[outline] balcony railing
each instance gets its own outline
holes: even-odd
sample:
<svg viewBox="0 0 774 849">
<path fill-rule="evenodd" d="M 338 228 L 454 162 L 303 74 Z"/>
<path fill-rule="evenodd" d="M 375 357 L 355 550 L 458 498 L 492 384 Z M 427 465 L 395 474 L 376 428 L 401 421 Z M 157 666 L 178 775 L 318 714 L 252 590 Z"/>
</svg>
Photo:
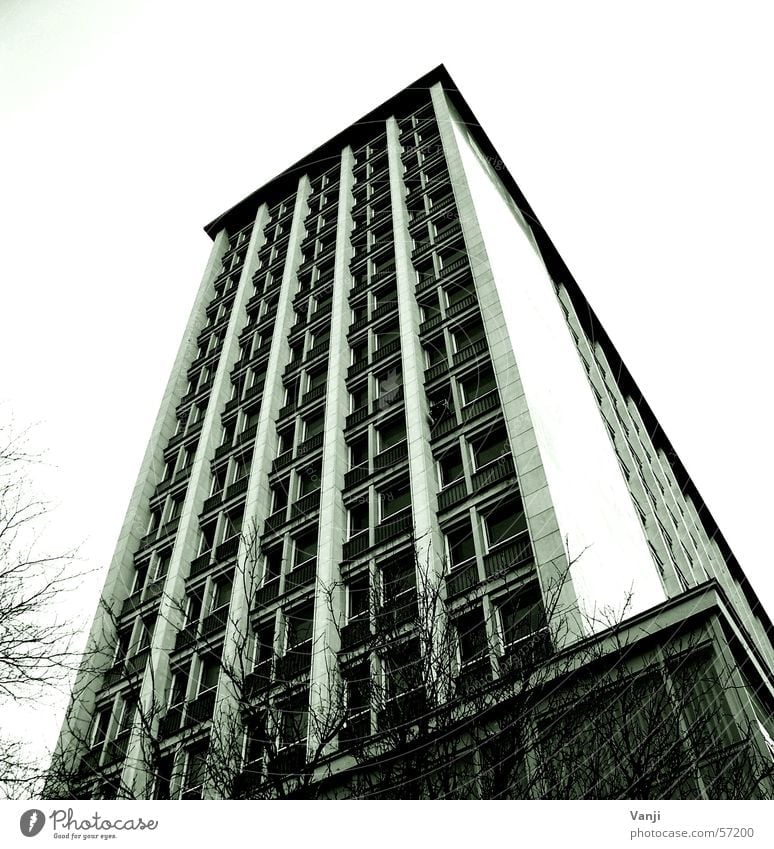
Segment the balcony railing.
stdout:
<svg viewBox="0 0 774 849">
<path fill-rule="evenodd" d="M 445 578 L 447 596 L 452 597 L 465 593 L 472 589 L 479 583 L 479 579 L 477 563 L 475 557 L 473 557 L 457 566 L 453 567 L 451 573 Z"/>
<path fill-rule="evenodd" d="M 287 507 L 283 507 L 266 517 L 264 524 L 264 533 L 271 533 L 275 532 L 287 522 Z"/>
<path fill-rule="evenodd" d="M 513 458 L 511 454 L 507 453 L 491 461 L 476 471 L 472 478 L 473 491 L 477 492 L 486 487 L 505 479 L 514 477 L 515 473 Z"/>
<path fill-rule="evenodd" d="M 223 492 L 221 491 L 210 496 L 203 502 L 202 513 L 208 513 L 220 506 L 223 496 Z"/>
<path fill-rule="evenodd" d="M 418 688 L 386 700 L 383 708 L 378 715 L 378 723 L 380 728 L 390 728 L 413 723 L 425 714 L 428 709 L 426 694 L 422 688 Z"/>
<path fill-rule="evenodd" d="M 274 757 L 269 762 L 267 771 L 270 775 L 277 776 L 291 777 L 304 771 L 306 760 L 306 742 L 295 744 L 279 750 Z"/>
<path fill-rule="evenodd" d="M 532 549 L 528 534 L 524 532 L 512 540 L 503 543 L 484 557 L 485 572 L 488 578 L 493 578 L 521 566 L 532 559 Z"/>
<path fill-rule="evenodd" d="M 438 495 L 438 510 L 445 510 L 464 500 L 467 496 L 467 491 L 466 484 L 464 479 L 460 479 L 441 490 Z M 477 488 L 474 487 L 474 493 Z"/>
<path fill-rule="evenodd" d="M 397 466 L 404 462 L 408 459 L 408 448 L 406 440 L 402 441 L 388 448 L 374 456 L 374 467 L 375 471 L 379 471 Z"/>
<path fill-rule="evenodd" d="M 453 317 L 465 311 L 471 307 L 477 304 L 477 298 L 475 294 L 471 294 L 461 299 L 448 307 L 446 311 L 447 317 Z"/>
<path fill-rule="evenodd" d="M 209 568 L 211 561 L 211 551 L 208 551 L 201 554 L 192 560 L 190 566 L 189 577 L 194 577 L 204 572 Z"/>
<path fill-rule="evenodd" d="M 289 449 L 277 456 L 272 462 L 271 470 L 274 472 L 278 471 L 287 466 L 293 461 L 293 450 Z"/>
<path fill-rule="evenodd" d="M 458 351 L 453 356 L 453 364 L 455 367 L 463 363 L 488 351 L 487 343 L 484 337 L 473 342 L 469 345 Z"/>
<path fill-rule="evenodd" d="M 201 635 L 203 638 L 208 637 L 226 627 L 228 620 L 228 613 L 229 605 L 227 604 L 217 609 L 204 618 L 202 622 Z"/>
<path fill-rule="evenodd" d="M 370 736 L 371 732 L 371 715 L 370 708 L 359 712 L 348 715 L 338 734 L 339 745 L 344 745 L 364 740 Z"/>
<path fill-rule="evenodd" d="M 320 490 L 318 489 L 299 499 L 291 505 L 291 521 L 300 517 L 309 516 L 319 510 L 320 502 Z"/>
<path fill-rule="evenodd" d="M 189 702 L 186 707 L 186 724 L 198 723 L 207 721 L 212 718 L 214 709 L 216 692 L 215 687 L 200 695 L 195 699 Z"/>
<path fill-rule="evenodd" d="M 344 560 L 349 560 L 356 557 L 369 548 L 369 530 L 365 529 L 354 535 L 344 542 L 342 555 Z"/>
<path fill-rule="evenodd" d="M 369 409 L 368 405 L 364 405 L 354 411 L 346 416 L 345 424 L 345 428 L 348 429 L 366 420 L 369 415 Z"/>
<path fill-rule="evenodd" d="M 243 687 L 243 693 L 246 698 L 250 699 L 269 688 L 271 683 L 271 668 L 272 660 L 270 658 L 257 664 L 253 671 L 252 671 L 245 676 Z"/>
<path fill-rule="evenodd" d="M 465 422 L 469 421 L 495 409 L 499 406 L 499 396 L 497 390 L 494 389 L 479 397 L 462 408 L 462 415 Z"/>
<path fill-rule="evenodd" d="M 240 534 L 234 534 L 215 548 L 215 560 L 221 562 L 236 555 L 238 551 L 240 538 Z"/>
<path fill-rule="evenodd" d="M 147 662 L 150 653 L 148 648 L 146 648 L 127 658 L 124 667 L 124 673 L 127 678 L 143 671 Z"/>
<path fill-rule="evenodd" d="M 503 655 L 500 659 L 500 669 L 501 675 L 520 675 L 528 674 L 538 665 L 548 659 L 554 651 L 548 627 L 544 627 L 505 646 Z"/>
<path fill-rule="evenodd" d="M 349 489 L 366 480 L 369 476 L 369 466 L 368 461 L 366 461 L 356 466 L 345 473 L 344 483 L 345 489 Z"/>
<path fill-rule="evenodd" d="M 285 583 L 285 590 L 288 592 L 314 583 L 316 572 L 316 558 L 311 558 L 287 573 Z"/>
<path fill-rule="evenodd" d="M 159 735 L 162 739 L 171 736 L 180 729 L 183 710 L 183 705 L 177 705 L 169 708 L 165 715 L 160 719 L 159 726 Z"/>
<path fill-rule="evenodd" d="M 297 456 L 300 456 L 314 451 L 322 447 L 323 443 L 324 433 L 320 432 L 305 440 L 298 445 Z"/>
<path fill-rule="evenodd" d="M 126 730 L 121 732 L 111 741 L 106 745 L 105 764 L 112 764 L 121 760 L 125 757 L 130 737 L 130 731 Z"/>
<path fill-rule="evenodd" d="M 375 533 L 375 541 L 377 545 L 388 540 L 413 530 L 411 506 L 385 519 L 387 520 L 376 526 Z"/>
<path fill-rule="evenodd" d="M 303 651 L 296 651 L 291 649 L 282 656 L 277 658 L 276 669 L 276 679 L 280 681 L 291 681 L 302 676 L 308 675 L 310 671 L 311 661 L 311 654 L 309 650 Z"/>
<path fill-rule="evenodd" d="M 300 405 L 302 406 L 324 397 L 326 393 L 327 387 L 325 383 L 324 383 L 311 389 L 302 395 Z"/>
<path fill-rule="evenodd" d="M 269 605 L 279 596 L 279 577 L 274 577 L 267 581 L 256 591 L 255 598 L 256 607 L 261 608 Z"/>
<path fill-rule="evenodd" d="M 418 616 L 418 611 L 416 589 L 413 588 L 385 601 L 384 605 L 377 611 L 377 628 L 378 632 L 390 631 L 416 621 Z"/>
<path fill-rule="evenodd" d="M 230 500 L 241 495 L 247 491 L 249 479 L 249 475 L 244 475 L 244 476 L 230 485 L 226 491 L 226 500 Z"/>
<path fill-rule="evenodd" d="M 371 637 L 370 624 L 368 617 L 352 620 L 344 625 L 341 630 L 341 650 L 346 651 L 350 650 L 368 641 Z"/>
<path fill-rule="evenodd" d="M 195 642 L 198 629 L 198 621 L 190 623 L 180 630 L 178 631 L 175 642 L 174 651 L 180 651 L 191 646 Z"/>
</svg>

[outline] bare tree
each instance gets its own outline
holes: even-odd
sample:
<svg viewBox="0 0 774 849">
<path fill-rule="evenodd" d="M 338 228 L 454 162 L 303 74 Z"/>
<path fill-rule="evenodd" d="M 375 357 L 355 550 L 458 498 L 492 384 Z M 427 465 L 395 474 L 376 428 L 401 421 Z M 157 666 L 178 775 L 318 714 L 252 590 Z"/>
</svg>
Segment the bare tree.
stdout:
<svg viewBox="0 0 774 849">
<path fill-rule="evenodd" d="M 29 448 L 29 431 L 18 431 L 11 425 L 0 426 L 0 709 L 11 703 L 35 703 L 65 684 L 80 659 L 73 646 L 80 633 L 78 627 L 64 615 L 67 595 L 78 587 L 84 572 L 73 568 L 76 551 L 53 554 L 43 551 L 40 538 L 50 505 L 35 494 L 31 472 L 42 459 Z M 23 741 L 2 734 L 0 743 L 0 797 L 27 797 L 33 793 L 41 774 L 41 764 L 27 752 Z"/>
</svg>

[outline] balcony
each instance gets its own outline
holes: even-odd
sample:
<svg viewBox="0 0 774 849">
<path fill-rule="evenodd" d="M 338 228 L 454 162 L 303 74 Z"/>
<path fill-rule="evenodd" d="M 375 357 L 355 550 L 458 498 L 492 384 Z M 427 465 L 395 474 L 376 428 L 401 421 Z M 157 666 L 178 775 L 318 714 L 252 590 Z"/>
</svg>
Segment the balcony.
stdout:
<svg viewBox="0 0 774 849">
<path fill-rule="evenodd" d="M 367 419 L 369 415 L 369 408 L 367 404 L 360 407 L 348 415 L 346 416 L 345 425 L 346 430 L 353 427 Z"/>
<path fill-rule="evenodd" d="M 180 630 L 178 631 L 175 642 L 174 651 L 181 651 L 189 647 L 195 643 L 198 629 L 198 620 L 190 623 Z"/>
<path fill-rule="evenodd" d="M 473 475 L 472 479 L 473 491 L 477 492 L 500 481 L 507 479 L 513 479 L 515 483 L 515 471 L 513 458 L 511 454 L 507 453 L 491 461 L 476 471 Z"/>
<path fill-rule="evenodd" d="M 214 494 L 205 499 L 202 508 L 202 513 L 208 513 L 219 507 L 222 502 L 223 496 L 223 491 Z"/>
<path fill-rule="evenodd" d="M 260 609 L 269 605 L 279 596 L 279 577 L 274 577 L 265 582 L 256 592 L 255 597 L 255 606 Z"/>
<path fill-rule="evenodd" d="M 475 294 L 470 294 L 451 305 L 447 308 L 446 313 L 447 317 L 452 317 L 464 312 L 478 303 L 477 298 Z"/>
<path fill-rule="evenodd" d="M 233 448 L 231 441 L 228 441 L 218 446 L 215 451 L 213 459 L 217 461 L 224 457 L 229 455 L 232 452 Z"/>
<path fill-rule="evenodd" d="M 290 592 L 303 587 L 308 586 L 314 583 L 316 575 L 316 568 L 317 562 L 315 557 L 305 561 L 286 574 L 285 583 L 285 591 Z"/>
<path fill-rule="evenodd" d="M 488 578 L 498 577 L 506 572 L 517 569 L 532 560 L 532 549 L 528 534 L 524 532 L 511 540 L 502 543 L 484 557 L 485 572 Z"/>
<path fill-rule="evenodd" d="M 326 382 L 309 390 L 301 396 L 300 406 L 303 407 L 312 402 L 324 398 L 327 390 Z"/>
<path fill-rule="evenodd" d="M 111 741 L 107 744 L 104 762 L 106 765 L 113 764 L 124 759 L 126 754 L 130 737 L 130 731 L 126 730 L 121 732 Z"/>
<path fill-rule="evenodd" d="M 195 699 L 187 703 L 186 710 L 186 724 L 205 722 L 212 718 L 215 704 L 216 691 L 214 687 L 200 695 Z"/>
<path fill-rule="evenodd" d="M 338 734 L 338 740 L 340 745 L 355 743 L 365 740 L 371 735 L 371 713 L 369 708 L 358 713 L 348 715 Z"/>
<path fill-rule="evenodd" d="M 493 410 L 499 408 L 499 396 L 497 390 L 493 389 L 463 407 L 462 412 L 463 421 L 467 422 Z"/>
<path fill-rule="evenodd" d="M 376 349 L 373 354 L 373 362 L 376 363 L 396 353 L 399 353 L 401 349 L 401 339 L 398 337 Z"/>
<path fill-rule="evenodd" d="M 416 622 L 418 615 L 416 588 L 413 588 L 386 601 L 378 612 L 376 621 L 378 632 L 388 632 Z"/>
<path fill-rule="evenodd" d="M 195 577 L 204 572 L 209 568 L 211 561 L 211 551 L 206 551 L 195 558 L 191 561 L 189 573 L 189 578 Z"/>
<path fill-rule="evenodd" d="M 318 489 L 301 498 L 292 504 L 290 516 L 292 521 L 302 517 L 309 517 L 318 512 L 320 504 L 320 490 Z"/>
<path fill-rule="evenodd" d="M 288 466 L 293 461 L 293 449 L 291 448 L 277 456 L 272 462 L 271 471 L 274 473 Z"/>
<path fill-rule="evenodd" d="M 355 558 L 368 549 L 370 545 L 369 538 L 369 530 L 365 529 L 356 534 L 344 542 L 342 556 L 344 560 L 350 560 Z"/>
<path fill-rule="evenodd" d="M 425 384 L 428 384 L 439 378 L 448 374 L 449 370 L 448 361 L 444 360 L 441 362 L 436 364 L 425 370 L 424 377 Z"/>
<path fill-rule="evenodd" d="M 471 590 L 479 584 L 479 577 L 477 564 L 475 556 L 461 564 L 453 566 L 450 574 L 446 576 L 445 580 L 447 597 L 453 597 L 463 594 Z"/>
<path fill-rule="evenodd" d="M 144 649 L 127 658 L 124 667 L 124 674 L 127 678 L 140 673 L 144 670 L 146 664 L 150 653 L 149 648 L 144 648 Z"/>
<path fill-rule="evenodd" d="M 244 475 L 244 476 L 230 485 L 226 491 L 226 500 L 228 501 L 242 495 L 247 491 L 249 479 L 249 475 Z"/>
<path fill-rule="evenodd" d="M 211 613 L 202 620 L 201 637 L 205 638 L 226 628 L 228 621 L 228 612 L 229 606 L 227 603 Z"/>
<path fill-rule="evenodd" d="M 469 345 L 458 351 L 453 356 L 453 367 L 458 366 L 465 362 L 488 352 L 488 346 L 485 338 L 481 338 L 476 340 Z"/>
<path fill-rule="evenodd" d="M 255 438 L 257 431 L 257 423 L 247 428 L 237 435 L 236 442 L 236 446 L 241 446 L 251 441 Z"/>
<path fill-rule="evenodd" d="M 166 737 L 170 737 L 180 730 L 180 723 L 183 717 L 183 705 L 174 705 L 163 715 L 159 721 L 159 736 L 162 740 Z"/>
<path fill-rule="evenodd" d="M 416 260 L 424 254 L 439 246 L 444 240 L 456 234 L 461 233 L 462 229 L 460 222 L 455 222 L 438 233 L 433 240 L 425 240 L 418 243 L 412 252 L 411 257 L 412 261 Z"/>
<path fill-rule="evenodd" d="M 306 650 L 297 651 L 292 649 L 288 651 L 282 656 L 277 658 L 276 669 L 276 680 L 286 682 L 292 681 L 300 677 L 309 675 L 311 663 L 311 645 L 308 645 Z"/>
<path fill-rule="evenodd" d="M 268 774 L 283 777 L 291 777 L 303 772 L 306 764 L 306 742 L 295 744 L 279 750 L 273 759 L 271 759 L 268 765 Z"/>
<path fill-rule="evenodd" d="M 411 217 L 410 227 L 412 228 L 422 223 L 428 219 L 445 212 L 448 212 L 455 208 L 455 202 L 453 194 L 450 193 L 448 196 L 437 203 L 428 211 L 424 211 Z"/>
<path fill-rule="evenodd" d="M 368 479 L 369 475 L 369 466 L 368 461 L 366 461 L 354 467 L 345 473 L 344 484 L 345 489 L 349 489 Z"/>
<path fill-rule="evenodd" d="M 459 670 L 455 684 L 457 696 L 469 696 L 484 689 L 492 680 L 492 670 L 490 656 L 486 654 L 467 663 Z"/>
<path fill-rule="evenodd" d="M 352 620 L 344 625 L 341 630 L 341 651 L 349 651 L 369 641 L 371 636 L 370 624 L 369 617 Z"/>
<path fill-rule="evenodd" d="M 431 316 L 419 324 L 419 334 L 423 335 L 431 331 L 440 325 L 443 321 L 443 316 L 439 313 Z"/>
<path fill-rule="evenodd" d="M 548 627 L 544 627 L 531 634 L 515 641 L 505 646 L 503 656 L 499 662 L 501 675 L 522 677 L 529 674 L 539 665 L 547 660 L 553 652 L 553 647 Z"/>
<path fill-rule="evenodd" d="M 366 357 L 348 366 L 346 377 L 349 380 L 363 373 L 369 369 L 370 365 L 367 357 Z"/>
<path fill-rule="evenodd" d="M 245 676 L 243 687 L 243 693 L 245 698 L 252 699 L 260 693 L 265 691 L 270 687 L 271 681 L 271 658 L 256 664 L 256 668 Z"/>
<path fill-rule="evenodd" d="M 415 722 L 428 712 L 426 694 L 422 688 L 417 688 L 386 700 L 383 708 L 378 715 L 378 726 L 383 729 L 398 727 Z"/>
<path fill-rule="evenodd" d="M 407 442 L 404 440 L 373 456 L 374 458 L 374 467 L 375 471 L 381 471 L 387 469 L 394 468 L 406 462 L 408 458 L 408 451 Z"/>
<path fill-rule="evenodd" d="M 308 351 L 304 360 L 304 364 L 307 365 L 317 358 L 327 354 L 330 348 L 330 340 L 323 341 L 325 342 L 317 344 Z"/>
<path fill-rule="evenodd" d="M 460 479 L 441 490 L 438 495 L 438 510 L 440 511 L 448 509 L 465 500 L 467 496 L 467 491 L 466 484 L 464 479 Z M 474 486 L 474 492 L 478 490 Z"/>
<path fill-rule="evenodd" d="M 243 396 L 243 402 L 247 402 L 258 396 L 263 392 L 264 388 L 264 383 L 262 382 L 247 388 Z"/>
<path fill-rule="evenodd" d="M 377 545 L 412 531 L 413 527 L 411 507 L 409 507 L 391 516 L 380 524 L 376 526 L 375 533 L 375 542 Z"/>
<path fill-rule="evenodd" d="M 266 517 L 264 524 L 264 533 L 273 533 L 279 530 L 287 521 L 287 511 L 286 507 L 283 507 Z"/>
<path fill-rule="evenodd" d="M 311 453 L 322 447 L 323 443 L 324 433 L 320 432 L 298 444 L 297 457 L 300 457 L 305 454 Z"/>
<path fill-rule="evenodd" d="M 240 538 L 240 534 L 234 534 L 215 548 L 215 562 L 221 562 L 232 557 L 235 557 L 238 551 Z"/>
</svg>

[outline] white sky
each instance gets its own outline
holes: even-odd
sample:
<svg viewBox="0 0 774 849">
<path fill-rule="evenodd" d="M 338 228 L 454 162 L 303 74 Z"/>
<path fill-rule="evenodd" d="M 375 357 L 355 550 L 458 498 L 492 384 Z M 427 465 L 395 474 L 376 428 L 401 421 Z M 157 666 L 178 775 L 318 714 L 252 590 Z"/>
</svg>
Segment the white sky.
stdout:
<svg viewBox="0 0 774 849">
<path fill-rule="evenodd" d="M 774 583 L 770 563 L 772 453 L 770 392 L 774 173 L 771 92 L 774 62 L 764 4 L 650 3 L 640 8 L 620 3 L 425 2 L 351 3 L 121 2 L 117 0 L 0 0 L 0 280 L 0 413 L 39 425 L 34 439 L 52 464 L 38 483 L 58 503 L 45 537 L 51 549 L 81 541 L 85 566 L 106 568 L 210 245 L 202 226 L 288 165 L 440 62 L 445 63 L 576 277 L 655 411 L 769 611 L 774 613 Z M 4 725 L 25 726 L 38 744 L 54 742 L 62 710 L 46 705 L 33 713 L 3 716 Z M 101 574 L 83 587 L 80 616 L 87 627 L 101 584 Z"/>
</svg>

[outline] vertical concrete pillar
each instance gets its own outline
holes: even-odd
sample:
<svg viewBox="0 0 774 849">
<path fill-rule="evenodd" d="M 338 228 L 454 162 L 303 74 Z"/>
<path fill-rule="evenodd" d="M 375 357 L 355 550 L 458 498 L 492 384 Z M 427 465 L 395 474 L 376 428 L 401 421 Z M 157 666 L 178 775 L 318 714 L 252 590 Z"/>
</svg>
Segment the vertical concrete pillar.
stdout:
<svg viewBox="0 0 774 849">
<path fill-rule="evenodd" d="M 115 644 L 116 632 L 115 623 L 131 587 L 134 575 L 134 557 L 149 522 L 149 501 L 159 481 L 164 464 L 163 454 L 168 441 L 175 431 L 176 421 L 175 409 L 185 391 L 188 382 L 186 373 L 197 352 L 197 337 L 206 324 L 206 308 L 214 293 L 213 284 L 221 270 L 223 256 L 228 248 L 228 234 L 222 229 L 215 238 L 159 408 L 128 505 L 102 591 L 101 602 L 97 609 L 86 644 L 83 663 L 73 685 L 72 694 L 54 753 L 54 764 L 71 757 L 74 762 L 66 764 L 72 768 L 81 753 L 79 743 L 86 736 L 93 712 L 96 695 L 102 683 L 101 675 L 95 673 L 95 668 L 108 668 Z"/>
<path fill-rule="evenodd" d="M 313 649 L 310 685 L 310 716 L 318 720 L 309 724 L 308 751 L 315 752 L 321 744 L 319 737 L 341 718 L 341 683 L 337 667 L 337 654 L 340 647 L 339 631 L 343 614 L 343 592 L 340 571 L 347 520 L 342 494 L 348 462 L 344 434 L 345 420 L 349 409 L 346 376 L 349 354 L 347 336 L 350 312 L 348 297 L 351 284 L 349 265 L 352 255 L 350 235 L 352 229 L 353 183 L 354 155 L 349 147 L 342 152 L 338 205 L 330 340 L 323 449 L 316 592 L 314 608 Z"/>
<path fill-rule="evenodd" d="M 481 313 L 498 390 L 534 551 L 536 567 L 544 600 L 553 616 L 552 628 L 555 638 L 563 641 L 581 632 L 576 621 L 577 600 L 570 575 L 567 555 L 553 508 L 528 407 L 483 238 L 452 126 L 452 116 L 441 84 L 436 84 L 430 90 L 458 213 Z"/>
<path fill-rule="evenodd" d="M 242 535 L 240 540 L 231 601 L 226 628 L 222 672 L 216 697 L 210 742 L 211 750 L 218 761 L 220 778 L 229 761 L 235 775 L 239 768 L 237 735 L 241 724 L 239 710 L 241 697 L 240 684 L 247 672 L 245 652 L 251 632 L 251 615 L 255 591 L 262 574 L 263 562 L 258 545 L 265 518 L 270 514 L 270 493 L 268 475 L 276 452 L 277 440 L 275 425 L 283 399 L 282 370 L 289 357 L 287 338 L 293 318 L 292 301 L 298 286 L 296 274 L 301 258 L 301 243 L 305 235 L 304 223 L 310 189 L 308 178 L 304 177 L 299 180 L 278 300 L 274 334 L 266 370 L 264 388 L 246 496 Z M 262 231 L 268 222 L 268 211 L 264 205 L 259 212 Z M 216 788 L 205 786 L 205 797 L 216 797 Z"/>
</svg>

